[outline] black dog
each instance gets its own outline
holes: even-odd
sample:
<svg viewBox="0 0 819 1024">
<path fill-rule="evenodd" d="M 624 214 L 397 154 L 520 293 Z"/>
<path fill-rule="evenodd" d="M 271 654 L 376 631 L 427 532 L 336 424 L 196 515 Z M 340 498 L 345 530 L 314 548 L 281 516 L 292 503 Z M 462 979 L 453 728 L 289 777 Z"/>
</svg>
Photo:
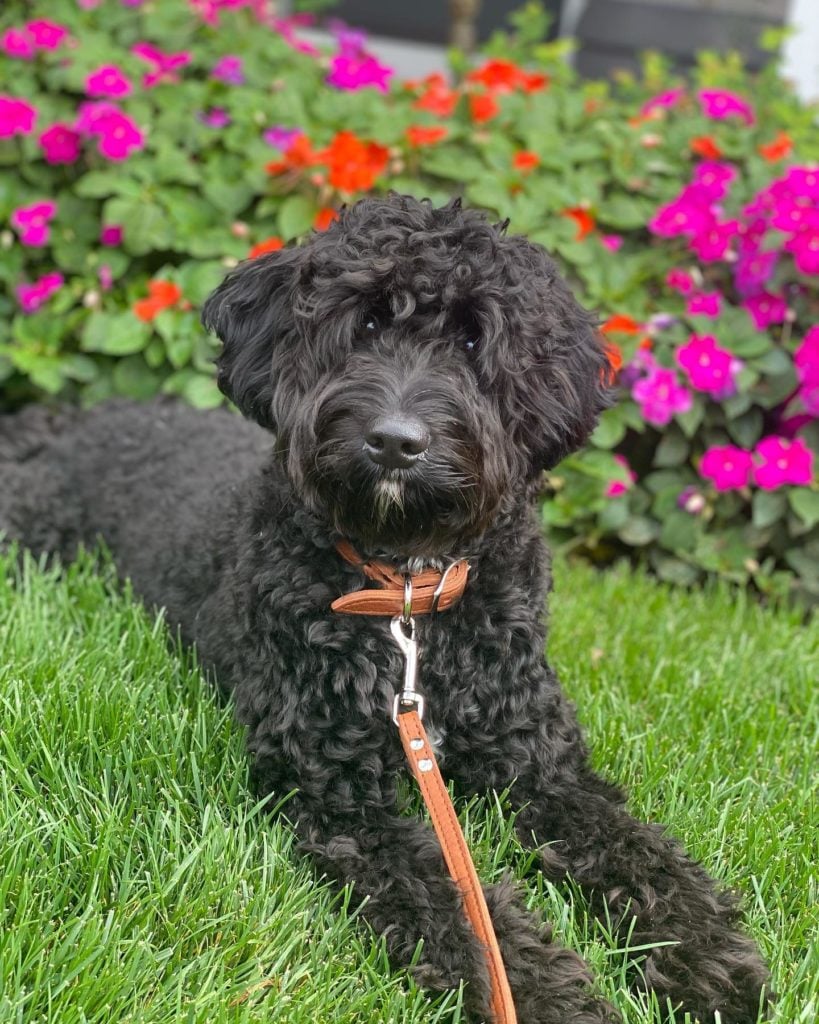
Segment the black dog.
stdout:
<svg viewBox="0 0 819 1024">
<path fill-rule="evenodd" d="M 542 868 L 554 880 L 569 874 L 585 889 L 594 912 L 613 921 L 636 947 L 660 943 L 645 954 L 635 981 L 704 1021 L 756 1022 L 767 973 L 751 941 L 736 929 L 734 902 L 658 827 L 632 819 L 618 790 L 591 772 L 578 723 L 544 656 L 548 558 L 533 505 L 541 472 L 584 442 L 607 400 L 607 363 L 591 315 L 580 307 L 543 250 L 453 202 L 440 210 L 405 196 L 362 200 L 304 245 L 245 263 L 230 275 L 205 305 L 204 321 L 225 343 L 218 364 L 219 387 L 263 430 L 224 411 L 202 414 L 167 401 L 145 406 L 121 402 L 51 420 L 39 409 L 6 419 L 0 430 L 5 485 L 0 500 L 0 528 L 36 550 L 70 555 L 101 536 L 143 600 L 161 607 L 233 697 L 262 794 L 297 792 L 285 806 L 306 848 L 338 882 L 352 882 L 366 917 L 398 963 L 408 963 L 423 939 L 416 976 L 432 987 L 456 986 L 463 978 L 472 1019 L 486 1018 L 488 985 L 483 953 L 469 928 L 430 827 L 400 812 L 397 785 L 404 759 L 389 711 L 404 668 L 387 619 L 337 615 L 328 609 L 333 598 L 365 586 L 364 577 L 335 551 L 340 538 L 402 570 L 468 558 L 472 569 L 464 596 L 451 610 L 417 620 L 427 721 L 439 744 L 444 773 L 465 794 L 509 788 L 521 842 L 542 846 Z M 575 954 L 553 944 L 538 919 L 517 904 L 509 883 L 486 892 L 522 1024 L 591 1024 L 619 1018 L 589 992 L 587 969 Z"/>
</svg>

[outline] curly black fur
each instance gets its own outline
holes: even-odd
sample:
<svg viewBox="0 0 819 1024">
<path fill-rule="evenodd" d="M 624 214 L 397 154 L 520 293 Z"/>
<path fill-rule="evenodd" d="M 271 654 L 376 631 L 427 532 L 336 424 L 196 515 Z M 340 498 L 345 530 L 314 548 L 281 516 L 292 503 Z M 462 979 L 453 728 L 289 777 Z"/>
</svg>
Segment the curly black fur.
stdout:
<svg viewBox="0 0 819 1024">
<path fill-rule="evenodd" d="M 636 945 L 665 942 L 645 956 L 636 980 L 704 1021 L 757 1022 L 767 973 L 751 941 L 737 930 L 733 903 L 663 830 L 631 818 L 618 791 L 591 772 L 575 715 L 544 656 L 548 558 L 532 503 L 540 471 L 583 443 L 606 402 L 606 362 L 591 315 L 579 306 L 543 250 L 453 202 L 442 209 L 403 196 L 363 200 L 305 245 L 242 264 L 207 302 L 203 318 L 225 343 L 218 367 L 220 387 L 256 425 L 221 411 L 199 413 L 167 400 L 146 407 L 118 401 L 55 424 L 35 410 L 0 422 L 0 455 L 5 485 L 0 496 L 0 528 L 36 550 L 67 556 L 102 537 L 144 601 L 160 606 L 233 697 L 261 793 L 296 793 L 286 806 L 304 845 L 327 875 L 354 884 L 365 917 L 384 938 L 396 963 L 407 963 L 424 940 L 414 971 L 422 983 L 441 988 L 464 980 L 471 1017 L 486 1017 L 488 984 L 481 950 L 467 925 L 433 833 L 420 820 L 400 814 L 397 784 L 404 760 L 389 711 L 403 666 L 386 620 L 334 615 L 329 602 L 365 584 L 361 574 L 338 557 L 333 544 L 341 535 L 400 566 L 468 557 L 472 568 L 465 596 L 450 612 L 417 621 L 429 723 L 440 744 L 443 770 L 464 794 L 509 787 L 522 842 L 543 846 L 543 869 L 556 879 L 568 872 L 583 886 L 596 913 L 615 921 Z M 575 954 L 558 946 L 505 882 L 487 892 L 522 1024 L 601 1024 L 619 1017 L 589 991 L 587 970 Z M 415 417 L 430 438 L 427 449 L 408 467 L 388 468 L 370 459 L 364 439 L 377 417 Z"/>
</svg>

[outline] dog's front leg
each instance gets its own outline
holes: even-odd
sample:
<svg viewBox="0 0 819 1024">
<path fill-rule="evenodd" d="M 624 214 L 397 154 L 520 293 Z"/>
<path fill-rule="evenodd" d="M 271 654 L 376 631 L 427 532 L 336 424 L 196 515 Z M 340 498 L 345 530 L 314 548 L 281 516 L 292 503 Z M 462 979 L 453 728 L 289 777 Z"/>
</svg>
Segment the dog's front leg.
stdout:
<svg viewBox="0 0 819 1024">
<path fill-rule="evenodd" d="M 680 1021 L 686 1011 L 702 1023 L 719 1020 L 724 1024 L 757 1024 L 764 1001 L 762 991 L 769 975 L 753 941 L 738 929 L 735 899 L 720 890 L 703 868 L 688 858 L 679 844 L 657 825 L 644 824 L 628 813 L 619 791 L 584 768 L 539 785 L 520 778 L 513 788 L 513 803 L 520 808 L 517 824 L 522 840 L 529 845 L 544 844 L 543 868 L 556 880 L 568 873 L 584 888 L 598 917 L 612 923 L 631 948 L 656 945 L 646 953 L 640 952 L 639 985 L 654 989 L 662 1006 L 672 1004 Z"/>
</svg>

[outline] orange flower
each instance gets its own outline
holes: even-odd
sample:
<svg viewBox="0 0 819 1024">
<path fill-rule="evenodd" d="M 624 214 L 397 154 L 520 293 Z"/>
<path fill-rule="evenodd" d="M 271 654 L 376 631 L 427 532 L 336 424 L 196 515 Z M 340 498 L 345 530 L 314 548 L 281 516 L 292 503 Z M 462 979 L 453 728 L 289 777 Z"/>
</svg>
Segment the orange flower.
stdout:
<svg viewBox="0 0 819 1024">
<path fill-rule="evenodd" d="M 248 253 L 247 259 L 253 259 L 265 253 L 281 250 L 285 244 L 280 237 L 272 236 L 254 245 Z"/>
<path fill-rule="evenodd" d="M 528 73 L 523 75 L 521 86 L 524 92 L 530 93 L 542 90 L 548 87 L 550 83 L 550 79 L 547 74 L 535 73 Z"/>
<path fill-rule="evenodd" d="M 518 151 L 513 158 L 513 166 L 524 174 L 529 173 L 540 164 L 540 158 L 536 153 L 529 151 Z"/>
<path fill-rule="evenodd" d="M 348 130 L 337 133 L 328 147 L 317 154 L 317 159 L 327 164 L 329 171 L 328 181 L 333 187 L 345 192 L 366 191 L 372 188 L 376 179 L 383 171 L 387 165 L 389 154 L 388 149 L 373 142 L 364 142 Z"/>
<path fill-rule="evenodd" d="M 325 231 L 339 216 L 338 211 L 330 207 L 326 207 L 319 210 L 316 214 L 313 223 L 313 227 L 319 231 Z"/>
<path fill-rule="evenodd" d="M 621 348 L 617 345 L 611 342 L 606 341 L 604 345 L 604 351 L 608 361 L 607 384 L 613 384 L 617 374 L 623 366 L 623 356 Z"/>
<path fill-rule="evenodd" d="M 426 86 L 426 91 L 417 99 L 413 105 L 416 109 L 426 110 L 443 117 L 451 116 L 457 104 L 459 96 L 458 91 L 449 88 L 443 74 L 437 73 L 427 77 L 422 84 Z"/>
<path fill-rule="evenodd" d="M 176 304 L 182 296 L 182 292 L 178 285 L 170 281 L 156 280 L 150 280 L 148 286 L 149 297 L 147 299 L 139 300 L 133 304 L 132 310 L 139 319 L 146 322 L 150 322 L 154 320 L 158 313 L 167 308 Z"/>
<path fill-rule="evenodd" d="M 689 148 L 695 154 L 707 160 L 717 160 L 722 157 L 723 152 L 712 136 L 704 135 L 705 136 L 693 137 L 689 142 Z"/>
<path fill-rule="evenodd" d="M 577 226 L 577 233 L 574 240 L 581 241 L 596 227 L 596 222 L 590 213 L 584 207 L 576 207 L 574 208 L 568 208 L 562 211 L 562 215 L 572 218 L 575 222 Z"/>
<path fill-rule="evenodd" d="M 284 159 L 276 161 L 272 161 L 265 165 L 265 170 L 272 174 L 279 174 L 286 171 L 303 169 L 315 163 L 317 154 L 313 150 L 310 142 L 307 136 L 302 134 L 296 137 L 284 153 Z"/>
<path fill-rule="evenodd" d="M 498 104 L 493 95 L 487 93 L 479 95 L 473 95 L 469 97 L 470 114 L 474 122 L 479 123 L 484 123 L 497 115 L 500 109 Z"/>
<path fill-rule="evenodd" d="M 421 147 L 435 144 L 445 138 L 449 133 L 447 128 L 442 126 L 431 126 L 433 127 L 415 125 L 408 128 L 405 133 L 407 139 L 410 145 L 414 147 Z"/>
<path fill-rule="evenodd" d="M 625 334 L 638 334 L 641 330 L 641 325 L 630 316 L 622 314 L 615 314 L 608 318 L 608 320 L 601 326 L 600 330 L 606 334 L 613 332 Z"/>
<path fill-rule="evenodd" d="M 784 131 L 780 131 L 772 142 L 766 144 L 762 144 L 757 147 L 760 154 L 767 162 L 774 162 L 783 159 L 790 155 L 793 149 L 793 142 L 789 135 Z"/>
</svg>

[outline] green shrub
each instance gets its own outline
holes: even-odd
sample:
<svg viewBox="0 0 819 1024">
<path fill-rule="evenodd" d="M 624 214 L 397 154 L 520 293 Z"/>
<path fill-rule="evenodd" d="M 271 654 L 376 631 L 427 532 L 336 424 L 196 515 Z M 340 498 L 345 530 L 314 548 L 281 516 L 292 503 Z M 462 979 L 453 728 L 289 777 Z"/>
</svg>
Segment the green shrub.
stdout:
<svg viewBox="0 0 819 1024">
<path fill-rule="evenodd" d="M 0 323 L 0 374 L 6 407 L 47 393 L 91 404 L 114 393 L 143 397 L 166 390 L 204 407 L 220 401 L 210 370 L 215 345 L 198 327 L 198 306 L 229 265 L 326 225 L 340 203 L 390 188 L 442 201 L 458 192 L 556 253 L 584 301 L 600 311 L 623 398 L 604 418 L 589 447 L 549 473 L 544 515 L 554 536 L 602 563 L 627 550 L 647 560 L 661 577 L 688 584 L 711 572 L 763 589 L 819 597 L 819 493 L 814 466 L 819 449 L 819 296 L 819 230 L 815 112 L 796 101 L 774 65 L 752 78 L 735 55 L 702 54 L 689 83 L 673 78 L 659 56 L 647 56 L 640 80 L 623 74 L 613 84 L 579 81 L 564 60 L 567 43 L 542 44 L 544 15 L 534 6 L 517 15 L 512 34 L 495 38 L 472 70 L 454 54 L 455 86 L 440 76 L 398 84 L 350 32 L 338 32 L 335 53 L 316 54 L 300 38 L 298 18 L 267 26 L 262 3 L 105 2 L 85 10 L 73 0 L 7 5 L 0 17 L 0 72 L 8 90 L 0 99 Z"/>
</svg>

